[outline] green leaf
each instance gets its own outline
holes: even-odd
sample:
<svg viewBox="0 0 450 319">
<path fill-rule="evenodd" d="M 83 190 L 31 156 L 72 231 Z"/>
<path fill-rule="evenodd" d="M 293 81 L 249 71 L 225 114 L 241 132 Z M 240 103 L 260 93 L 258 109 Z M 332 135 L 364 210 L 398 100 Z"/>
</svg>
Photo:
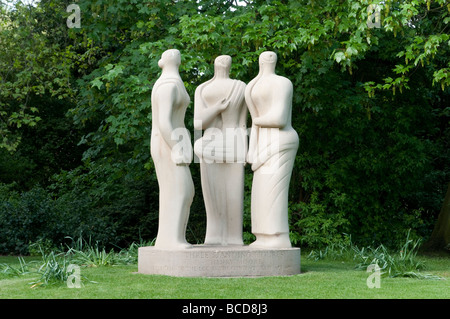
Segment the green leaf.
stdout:
<svg viewBox="0 0 450 319">
<path fill-rule="evenodd" d="M 103 82 L 98 78 L 97 78 L 92 81 L 91 82 L 91 87 L 97 87 L 97 89 L 101 89 L 101 88 L 103 84 Z"/>
<path fill-rule="evenodd" d="M 336 53 L 335 53 L 334 57 L 336 61 L 336 62 L 340 63 L 341 61 L 346 60 L 346 57 L 344 53 L 342 52 L 338 52 Z"/>
</svg>

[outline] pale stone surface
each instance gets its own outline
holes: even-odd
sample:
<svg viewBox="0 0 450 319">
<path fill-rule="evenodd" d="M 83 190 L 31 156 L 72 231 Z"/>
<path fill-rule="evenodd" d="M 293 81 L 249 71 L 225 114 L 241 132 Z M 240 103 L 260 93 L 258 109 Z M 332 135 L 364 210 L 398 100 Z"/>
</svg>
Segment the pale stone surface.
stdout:
<svg viewBox="0 0 450 319">
<path fill-rule="evenodd" d="M 290 179 L 299 142 L 298 136 L 291 123 L 293 85 L 289 79 L 275 74 L 275 68 L 278 56 L 273 52 L 267 51 L 261 54 L 259 60 L 260 70 L 258 76 L 247 85 L 245 95 L 246 102 L 252 118 L 252 123 L 247 160 L 252 166 L 254 173 L 251 198 L 251 210 L 252 232 L 256 237 L 256 241 L 250 245 L 254 247 L 273 247 L 286 248 L 290 247 L 288 217 L 288 194 Z"/>
<path fill-rule="evenodd" d="M 245 103 L 245 82 L 229 78 L 232 58 L 226 54 L 215 58 L 215 68 L 214 77 L 197 88 L 195 93 L 194 108 L 194 129 L 199 130 L 204 130 L 203 136 L 194 143 L 194 151 L 200 160 L 201 182 L 207 217 L 205 244 L 216 245 L 243 245 L 242 233 L 243 221 L 244 173 L 245 158 L 247 151 L 246 126 L 247 110 Z"/>
<path fill-rule="evenodd" d="M 265 52 L 260 55 L 260 73 L 247 86 L 241 81 L 229 78 L 232 57 L 220 56 L 216 59 L 214 77 L 197 88 L 195 95 L 194 126 L 196 130 L 205 130 L 203 137 L 196 141 L 194 148 L 196 155 L 200 158 L 202 187 L 207 215 L 207 231 L 204 245 L 189 245 L 184 237 L 194 193 L 194 187 L 189 168 L 192 158 L 192 145 L 183 120 L 190 100 L 178 71 L 181 60 L 179 50 L 166 50 L 159 62 L 162 72 L 152 90 L 152 121 L 151 154 L 155 165 L 160 191 L 160 203 L 158 235 L 154 247 L 140 247 L 138 255 L 138 273 L 175 276 L 196 277 L 284 276 L 300 274 L 300 249 L 291 247 L 288 222 L 288 191 L 293 164 L 298 147 L 298 136 L 291 124 L 293 86 L 289 80 L 275 74 L 277 55 L 273 52 Z M 244 166 L 247 159 L 254 172 L 251 200 L 252 230 L 257 240 L 249 246 L 243 246 L 242 233 Z M 249 109 L 252 119 L 252 125 L 249 146 L 246 137 L 246 117 Z"/>
<path fill-rule="evenodd" d="M 171 249 L 186 248 L 190 246 L 185 239 L 186 228 L 194 193 L 194 186 L 188 164 L 192 161 L 192 147 L 184 122 L 186 109 L 190 102 L 190 98 L 180 77 L 178 69 L 181 62 L 180 52 L 175 49 L 164 51 L 158 64 L 162 71 L 160 78 L 154 84 L 151 97 L 152 111 L 151 155 L 155 165 L 159 188 L 159 226 L 155 246 L 160 248 Z"/>
<path fill-rule="evenodd" d="M 295 275 L 300 273 L 300 248 L 280 248 L 274 249 L 266 248 L 254 248 L 247 246 L 223 246 L 201 245 L 193 245 L 190 249 L 170 250 L 159 249 L 155 247 L 141 247 L 138 251 L 138 273 L 145 274 L 153 274 L 174 276 L 181 277 L 229 277 L 286 276 Z"/>
</svg>

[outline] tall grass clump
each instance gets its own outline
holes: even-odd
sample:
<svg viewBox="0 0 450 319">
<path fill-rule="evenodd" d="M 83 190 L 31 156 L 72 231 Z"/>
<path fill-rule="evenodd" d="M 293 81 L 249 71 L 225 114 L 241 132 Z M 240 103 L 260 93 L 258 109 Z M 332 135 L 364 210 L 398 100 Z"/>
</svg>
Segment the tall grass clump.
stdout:
<svg viewBox="0 0 450 319">
<path fill-rule="evenodd" d="M 30 272 L 29 267 L 28 265 L 23 258 L 24 257 L 18 257 L 19 262 L 19 266 L 18 267 L 9 265 L 9 264 L 4 263 L 0 264 L 0 274 L 4 275 L 5 276 L 19 276 Z"/>
<path fill-rule="evenodd" d="M 347 260 L 351 258 L 356 264 L 355 269 L 366 270 L 371 265 L 377 264 L 380 269 L 382 276 L 395 277 L 406 277 L 422 279 L 442 279 L 441 277 L 422 273 L 420 271 L 425 269 L 425 264 L 416 257 L 421 243 L 420 239 L 414 240 L 410 238 L 410 232 L 408 231 L 405 241 L 399 248 L 398 251 L 390 251 L 383 244 L 375 248 L 369 246 L 360 248 L 352 243 L 351 240 L 343 244 L 339 244 L 333 245 L 321 250 L 314 250 L 309 253 L 308 258 L 313 260 L 330 259 L 336 260 L 337 259 Z"/>
<path fill-rule="evenodd" d="M 40 255 L 42 260 L 35 260 L 27 263 L 22 257 L 19 257 L 19 266 L 14 266 L 6 264 L 0 264 L 0 275 L 9 276 L 19 276 L 27 274 L 32 274 L 39 275 L 37 279 L 30 283 L 32 288 L 65 283 L 73 273 L 74 266 L 81 267 L 101 267 L 118 265 L 133 264 L 137 263 L 139 247 L 152 245 L 154 242 L 147 242 L 133 243 L 126 249 L 121 249 L 117 252 L 113 249 L 107 251 L 105 247 L 100 247 L 99 243 L 92 244 L 91 240 L 87 241 L 80 236 L 77 240 L 70 237 L 65 237 L 72 239 L 72 243 L 66 250 L 60 249 L 56 249 L 50 250 L 45 243 L 38 241 L 30 246 L 34 256 Z M 94 283 L 87 278 L 80 275 L 80 279 Z"/>
<path fill-rule="evenodd" d="M 70 263 L 62 252 L 58 254 L 52 251 L 49 253 L 42 253 L 42 259 L 40 265 L 35 272 L 37 274 L 40 276 L 36 281 L 30 283 L 32 288 L 39 286 L 45 286 L 50 284 L 65 283 L 70 275 L 68 268 Z"/>
<path fill-rule="evenodd" d="M 67 284 L 69 278 L 73 273 L 74 266 L 78 266 L 75 260 L 72 260 L 71 256 L 67 252 L 59 251 L 51 251 L 49 252 L 42 247 L 38 245 L 41 257 L 41 261 L 33 261 L 28 264 L 35 264 L 38 266 L 32 267 L 36 270 L 28 272 L 38 274 L 39 278 L 35 281 L 30 283 L 32 288 L 58 284 Z M 84 281 L 88 281 L 92 283 L 96 283 L 79 274 L 80 284 Z"/>
<path fill-rule="evenodd" d="M 345 235 L 345 239 L 339 242 L 334 242 L 322 249 L 317 250 L 313 250 L 308 254 L 307 258 L 316 261 L 324 259 L 333 260 L 353 260 L 353 251 L 352 249 L 353 245 L 350 236 Z"/>
<path fill-rule="evenodd" d="M 84 250 L 78 250 L 71 248 L 67 253 L 70 257 L 72 262 L 76 264 L 91 267 L 109 266 L 115 264 L 115 258 L 114 260 L 115 255 L 113 249 L 107 252 L 105 248 L 100 249 L 98 245 L 93 246 L 89 246 Z"/>
<path fill-rule="evenodd" d="M 100 247 L 98 243 L 92 244 L 90 240 L 86 241 L 81 237 L 75 240 L 69 237 L 68 238 L 72 239 L 72 245 L 68 246 L 67 255 L 70 256 L 72 262 L 79 265 L 91 267 L 111 266 L 129 264 L 137 264 L 138 250 L 139 247 L 152 245 L 153 242 L 141 242 L 138 244 L 133 242 L 128 248 L 124 249 L 118 248 L 118 250 L 110 249 L 108 252 L 105 247 Z"/>
<path fill-rule="evenodd" d="M 19 262 L 19 266 L 14 266 L 7 264 L 0 264 L 0 274 L 8 276 L 37 275 L 37 279 L 29 283 L 32 288 L 41 287 L 58 284 L 66 284 L 68 279 L 73 273 L 73 266 L 76 264 L 66 252 L 56 251 L 48 251 L 43 247 L 35 244 L 34 248 L 36 252 L 39 251 L 39 254 L 35 253 L 35 255 L 40 255 L 42 260 L 35 260 L 26 262 L 23 257 L 18 257 Z M 89 280 L 84 276 L 80 276 L 80 283 L 83 280 Z"/>
<path fill-rule="evenodd" d="M 356 266 L 357 269 L 365 270 L 370 264 L 376 264 L 381 268 L 381 273 L 391 277 L 410 277 L 421 278 L 422 274 L 418 271 L 425 269 L 424 263 L 416 259 L 421 240 L 413 240 L 409 238 L 409 231 L 406 240 L 397 253 L 390 253 L 385 246 L 381 245 L 374 249 L 370 247 L 366 249 L 362 248 L 354 247 L 355 259 L 358 262 Z"/>
</svg>

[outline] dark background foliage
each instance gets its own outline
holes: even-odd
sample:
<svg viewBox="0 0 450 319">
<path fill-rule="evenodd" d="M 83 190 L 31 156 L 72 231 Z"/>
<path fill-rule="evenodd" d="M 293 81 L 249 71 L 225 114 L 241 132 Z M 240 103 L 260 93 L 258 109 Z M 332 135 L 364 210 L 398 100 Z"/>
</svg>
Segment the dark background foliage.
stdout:
<svg viewBox="0 0 450 319">
<path fill-rule="evenodd" d="M 27 253 L 29 243 L 46 240 L 57 247 L 70 237 L 82 236 L 108 246 L 125 246 L 134 241 L 150 241 L 156 237 L 158 216 L 158 186 L 149 150 L 151 119 L 150 90 L 160 71 L 156 63 L 165 49 L 178 48 L 182 53 L 181 75 L 192 100 L 196 86 L 212 77 L 214 58 L 221 53 L 233 57 L 231 76 L 249 82 L 258 72 L 258 55 L 267 49 L 278 53 L 277 73 L 289 78 L 294 83 L 293 124 L 301 139 L 291 182 L 289 213 L 292 243 L 302 247 L 321 247 L 351 238 L 355 243 L 395 245 L 410 230 L 412 236 L 426 240 L 435 226 L 450 177 L 449 23 L 450 9 L 444 1 L 213 1 L 178 1 L 80 0 L 81 29 L 68 29 L 66 25 L 68 1 L 42 0 L 35 6 L 21 4 L 0 6 L 0 184 L 0 253 Z M 187 233 L 189 242 L 202 243 L 205 231 L 205 218 L 198 163 L 190 166 L 196 188 Z M 245 185 L 244 239 L 252 240 L 250 218 L 251 170 L 247 167 Z M 367 7 L 372 3 L 380 3 L 381 28 L 369 28 Z M 192 103 L 186 115 L 186 126 L 193 132 L 193 108 Z"/>
</svg>

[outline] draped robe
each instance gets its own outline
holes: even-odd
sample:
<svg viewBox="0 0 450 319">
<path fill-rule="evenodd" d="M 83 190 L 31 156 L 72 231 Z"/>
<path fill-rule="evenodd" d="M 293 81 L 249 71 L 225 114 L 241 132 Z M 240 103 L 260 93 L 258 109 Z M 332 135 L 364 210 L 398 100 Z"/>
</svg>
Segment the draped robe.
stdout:
<svg viewBox="0 0 450 319">
<path fill-rule="evenodd" d="M 196 96 L 196 107 L 212 107 L 212 101 L 226 99 L 230 101 L 228 107 L 218 115 L 205 130 L 203 137 L 197 140 L 194 145 L 194 152 L 200 159 L 201 178 L 203 194 L 207 216 L 207 224 L 205 240 L 205 244 L 213 244 L 226 245 L 231 244 L 242 245 L 243 196 L 244 168 L 247 148 L 246 133 L 246 118 L 247 110 L 245 104 L 245 83 L 238 80 L 226 79 L 233 82 L 229 91 L 224 90 L 207 92 L 208 86 L 213 83 L 214 78 L 197 87 Z"/>
</svg>

